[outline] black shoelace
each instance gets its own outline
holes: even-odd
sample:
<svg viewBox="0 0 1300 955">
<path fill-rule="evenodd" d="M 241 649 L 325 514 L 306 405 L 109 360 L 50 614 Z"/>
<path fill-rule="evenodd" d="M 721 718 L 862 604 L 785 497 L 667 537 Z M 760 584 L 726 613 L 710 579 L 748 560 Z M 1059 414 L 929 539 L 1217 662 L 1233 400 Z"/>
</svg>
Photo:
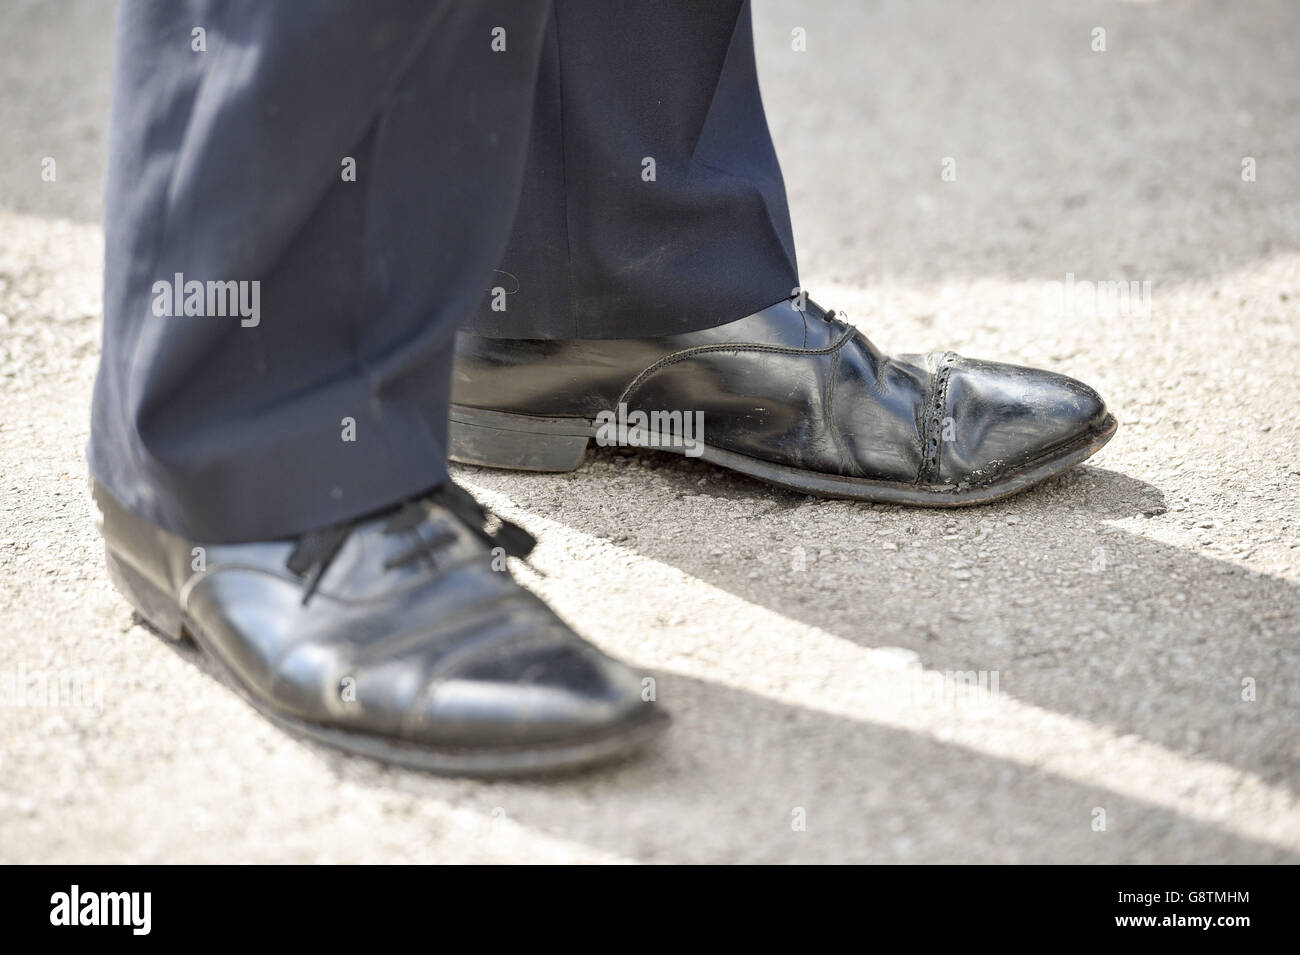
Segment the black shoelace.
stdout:
<svg viewBox="0 0 1300 955">
<path fill-rule="evenodd" d="M 415 530 L 429 518 L 439 506 L 448 510 L 491 549 L 502 548 L 507 555 L 523 559 L 533 550 L 536 539 L 525 529 L 490 512 L 461 487 L 449 481 L 420 498 L 406 502 L 393 511 L 383 529 L 383 534 L 396 534 Z M 327 568 L 357 525 L 371 518 L 359 518 L 306 534 L 299 539 L 287 561 L 287 568 L 305 581 L 302 603 L 306 604 L 317 588 Z M 456 531 L 443 525 L 434 536 L 414 535 L 419 539 L 411 547 L 385 561 L 384 569 L 391 569 L 425 558 L 435 560 L 437 552 L 456 540 Z"/>
</svg>

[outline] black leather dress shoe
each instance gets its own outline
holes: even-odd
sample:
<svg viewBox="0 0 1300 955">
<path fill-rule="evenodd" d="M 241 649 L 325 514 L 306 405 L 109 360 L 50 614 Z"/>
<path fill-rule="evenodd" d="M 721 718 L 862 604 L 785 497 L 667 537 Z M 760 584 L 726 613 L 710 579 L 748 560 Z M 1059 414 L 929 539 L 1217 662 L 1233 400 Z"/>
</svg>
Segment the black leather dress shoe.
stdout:
<svg viewBox="0 0 1300 955">
<path fill-rule="evenodd" d="M 1118 425 L 1097 393 L 1080 382 L 1051 372 L 963 358 L 951 352 L 890 357 L 879 351 L 863 334 L 812 303 L 791 299 L 735 322 L 697 332 L 656 339 L 549 341 L 458 337 L 451 415 L 451 458 L 462 463 L 505 468 L 560 471 L 578 468 L 590 440 L 645 446 L 691 455 L 786 488 L 823 496 L 930 506 L 972 505 L 1005 497 L 1061 472 L 1092 455 L 1112 437 Z"/>
<path fill-rule="evenodd" d="M 100 485 L 95 485 L 111 578 L 146 620 L 169 638 L 193 640 L 246 699 L 274 722 L 318 741 L 383 760 L 453 774 L 501 774 L 566 769 L 622 754 L 656 734 L 668 722 L 660 704 L 643 702 L 642 676 L 581 640 L 542 601 L 516 583 L 504 568 L 505 553 L 523 556 L 534 542 L 524 530 L 486 514 L 465 491 L 450 483 L 429 495 L 386 512 L 292 540 L 199 547 L 130 514 Z"/>
</svg>

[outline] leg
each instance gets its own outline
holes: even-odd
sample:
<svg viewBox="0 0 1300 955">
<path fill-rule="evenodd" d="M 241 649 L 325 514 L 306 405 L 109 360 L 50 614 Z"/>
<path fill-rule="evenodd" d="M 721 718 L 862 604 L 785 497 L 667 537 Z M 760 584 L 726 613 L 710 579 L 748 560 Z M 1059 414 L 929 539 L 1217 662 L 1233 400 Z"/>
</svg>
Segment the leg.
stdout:
<svg viewBox="0 0 1300 955">
<path fill-rule="evenodd" d="M 483 300 L 460 340 L 452 412 L 452 458 L 463 463 L 536 470 L 569 470 L 580 465 L 590 438 L 610 440 L 599 419 L 671 411 L 678 422 L 701 421 L 689 449 L 716 464 L 783 486 L 825 496 L 935 506 L 982 503 L 1022 490 L 1090 456 L 1114 434 L 1115 423 L 1097 394 L 1079 382 L 1045 372 L 961 358 L 951 353 L 890 357 L 798 291 L 782 182 L 759 100 L 747 4 L 619 5 L 614 20 L 605 4 L 560 0 L 543 60 L 543 73 L 525 197 L 498 281 L 519 284 L 517 293 Z M 647 443 L 682 453 L 688 445 L 683 434 L 646 434 Z M 642 157 L 656 157 L 656 180 L 647 183 L 636 172 Z"/>
<path fill-rule="evenodd" d="M 372 3 L 250 4 L 163 0 L 122 4 L 108 193 L 104 350 L 96 386 L 89 457 L 95 476 L 133 512 L 170 530 L 216 543 L 291 535 L 390 504 L 438 483 L 445 474 L 447 396 L 454 331 L 486 286 L 507 238 L 522 171 L 545 9 L 541 3 L 382 1 Z M 260 313 L 254 318 L 162 314 L 179 273 L 181 281 L 258 283 Z M 506 28 L 507 52 L 491 50 L 491 29 Z M 193 50 L 195 28 L 203 28 L 206 51 Z M 354 422 L 353 441 L 342 440 L 346 418 Z M 355 161 L 355 182 L 345 176 L 347 160 Z"/>
<path fill-rule="evenodd" d="M 673 0 L 651 4 L 627 0 L 558 0 L 549 26 L 541 63 L 527 171 L 514 232 L 493 283 L 504 293 L 481 297 L 465 329 L 472 334 L 508 338 L 604 338 L 673 334 L 732 321 L 789 296 L 798 279 L 781 169 L 770 139 L 757 82 L 749 5 L 741 0 Z"/>
<path fill-rule="evenodd" d="M 534 80 L 547 8 L 541 2 L 386 0 L 271 4 L 124 0 L 121 9 L 107 232 L 105 344 L 95 398 L 90 452 L 111 578 L 144 618 L 167 637 L 193 640 L 244 698 L 281 727 L 343 749 L 440 772 L 501 773 L 574 766 L 625 751 L 659 731 L 664 714 L 641 700 L 641 676 L 587 644 L 508 574 L 506 556 L 525 556 L 533 540 L 517 526 L 495 521 L 444 477 L 449 373 L 455 327 L 485 286 L 507 236 L 524 156 Z M 494 29 L 503 28 L 506 50 L 493 50 Z"/>
</svg>

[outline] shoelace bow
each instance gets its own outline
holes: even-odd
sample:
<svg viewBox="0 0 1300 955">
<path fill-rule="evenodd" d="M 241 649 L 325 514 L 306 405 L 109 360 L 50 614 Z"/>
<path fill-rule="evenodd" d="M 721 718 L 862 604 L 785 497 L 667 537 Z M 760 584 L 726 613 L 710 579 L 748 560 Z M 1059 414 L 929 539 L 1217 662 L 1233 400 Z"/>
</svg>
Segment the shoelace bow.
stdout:
<svg viewBox="0 0 1300 955">
<path fill-rule="evenodd" d="M 534 547 L 537 540 L 525 529 L 489 511 L 460 486 L 450 480 L 425 496 L 405 503 L 393 512 L 383 528 L 383 534 L 395 534 L 415 530 L 441 507 L 449 511 L 491 549 L 501 548 L 510 556 L 525 559 Z M 355 528 L 368 518 L 359 518 L 306 534 L 300 538 L 287 560 L 288 569 L 304 579 L 303 605 L 314 594 L 325 571 Z M 392 569 L 426 557 L 432 560 L 437 552 L 454 541 L 457 535 L 450 527 L 442 526 L 434 536 L 416 535 L 418 539 L 411 547 L 385 561 L 384 569 Z"/>
</svg>

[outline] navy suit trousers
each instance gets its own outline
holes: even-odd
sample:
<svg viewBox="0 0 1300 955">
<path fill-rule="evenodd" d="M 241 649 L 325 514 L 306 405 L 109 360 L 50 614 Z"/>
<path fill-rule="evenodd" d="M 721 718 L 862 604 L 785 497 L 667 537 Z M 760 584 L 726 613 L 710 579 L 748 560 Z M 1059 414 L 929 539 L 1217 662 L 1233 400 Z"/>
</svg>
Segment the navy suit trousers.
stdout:
<svg viewBox="0 0 1300 955">
<path fill-rule="evenodd" d="M 516 338 L 637 337 L 688 331 L 733 321 L 791 294 L 797 275 L 783 184 L 758 94 L 748 3 L 689 0 L 473 0 L 121 0 L 107 190 L 104 336 L 88 453 L 92 472 L 125 506 L 160 526 L 200 542 L 222 543 L 286 537 L 380 509 L 445 481 L 451 363 L 457 330 Z"/>
</svg>

